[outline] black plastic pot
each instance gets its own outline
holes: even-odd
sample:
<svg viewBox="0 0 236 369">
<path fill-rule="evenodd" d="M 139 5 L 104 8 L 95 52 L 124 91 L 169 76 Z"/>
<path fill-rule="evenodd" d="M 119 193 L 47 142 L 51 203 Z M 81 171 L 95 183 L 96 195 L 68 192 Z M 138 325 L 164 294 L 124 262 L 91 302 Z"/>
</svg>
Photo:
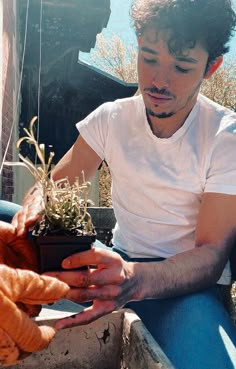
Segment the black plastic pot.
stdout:
<svg viewBox="0 0 236 369">
<path fill-rule="evenodd" d="M 63 270 L 61 266 L 62 261 L 67 257 L 75 253 L 85 251 L 90 249 L 92 244 L 96 238 L 96 234 L 93 235 L 83 236 L 50 235 L 48 236 L 34 236 L 33 238 L 36 245 L 38 255 L 39 265 L 39 274 L 47 271 L 56 271 Z"/>
</svg>

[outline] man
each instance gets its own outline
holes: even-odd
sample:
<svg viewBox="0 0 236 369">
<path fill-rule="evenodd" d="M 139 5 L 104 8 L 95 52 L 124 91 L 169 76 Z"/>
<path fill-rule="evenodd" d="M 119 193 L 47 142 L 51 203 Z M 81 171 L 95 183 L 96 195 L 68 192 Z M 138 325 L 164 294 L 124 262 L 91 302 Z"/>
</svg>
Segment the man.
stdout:
<svg viewBox="0 0 236 369">
<path fill-rule="evenodd" d="M 87 323 L 122 306 L 128 306 L 135 310 L 177 369 L 190 369 L 236 368 L 236 332 L 230 319 L 223 307 L 221 296 L 222 285 L 230 284 L 230 269 L 227 263 L 234 239 L 230 235 L 236 227 L 236 163 L 234 157 L 236 142 L 236 114 L 200 95 L 199 90 L 204 79 L 209 79 L 222 63 L 223 55 L 227 50 L 227 43 L 235 26 L 235 17 L 230 0 L 135 0 L 132 7 L 132 15 L 138 39 L 138 71 L 141 96 L 134 97 L 104 104 L 77 125 L 80 134 L 74 145 L 54 169 L 53 178 L 57 179 L 67 176 L 71 182 L 84 170 L 87 179 L 92 176 L 103 159 L 109 164 L 113 182 L 112 196 L 117 222 L 114 232 L 113 251 L 95 248 L 90 251 L 72 256 L 63 261 L 64 272 L 50 273 L 73 287 L 67 296 L 76 302 L 93 301 L 92 305 L 76 316 L 57 322 L 57 328 Z M 31 206 L 32 201 L 41 201 L 36 187 L 25 199 L 23 211 L 15 217 L 14 222 L 21 233 L 35 220 L 37 208 Z M 96 265 L 89 271 L 72 271 L 83 265 Z"/>
</svg>

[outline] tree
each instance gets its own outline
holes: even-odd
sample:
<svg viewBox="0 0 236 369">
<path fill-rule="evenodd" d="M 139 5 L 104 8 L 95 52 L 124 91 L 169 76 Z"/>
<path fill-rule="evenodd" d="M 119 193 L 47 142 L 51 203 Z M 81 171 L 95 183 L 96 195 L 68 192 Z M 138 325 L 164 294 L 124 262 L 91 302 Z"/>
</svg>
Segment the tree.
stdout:
<svg viewBox="0 0 236 369">
<path fill-rule="evenodd" d="M 93 50 L 91 54 L 91 59 L 94 65 L 100 69 L 118 78 L 123 81 L 130 83 L 137 82 L 137 69 L 136 67 L 137 53 L 136 49 L 132 46 L 128 46 L 124 44 L 120 37 L 114 35 L 109 39 L 103 38 L 105 37 L 101 34 L 97 36 L 96 49 Z"/>
<path fill-rule="evenodd" d="M 222 67 L 217 70 L 209 80 L 204 80 L 202 85 L 201 92 L 206 96 L 216 102 L 235 111 L 236 111 L 236 61 L 231 60 L 224 63 Z"/>
</svg>

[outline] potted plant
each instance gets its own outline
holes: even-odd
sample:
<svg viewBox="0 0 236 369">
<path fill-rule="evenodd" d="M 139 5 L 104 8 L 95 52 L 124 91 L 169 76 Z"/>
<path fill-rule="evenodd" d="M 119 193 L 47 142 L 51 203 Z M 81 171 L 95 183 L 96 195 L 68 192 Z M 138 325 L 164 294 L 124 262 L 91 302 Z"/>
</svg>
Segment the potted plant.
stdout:
<svg viewBox="0 0 236 369">
<path fill-rule="evenodd" d="M 61 263 L 64 258 L 74 253 L 87 250 L 89 249 L 96 238 L 96 234 L 88 208 L 89 199 L 88 197 L 91 184 L 84 177 L 84 173 L 82 173 L 82 182 L 78 177 L 72 185 L 66 177 L 55 182 L 51 176 L 51 170 L 54 153 L 50 151 L 47 161 L 45 157 L 45 148 L 44 144 L 39 144 L 35 138 L 34 127 L 37 117 L 34 117 L 30 123 L 29 130 L 24 128 L 26 135 L 18 140 L 17 147 L 20 148 L 21 144 L 25 141 L 29 144 L 34 146 L 38 160 L 39 158 L 40 166 L 28 159 L 19 153 L 19 157 L 34 177 L 35 181 L 39 184 L 42 190 L 42 197 L 43 205 L 39 220 L 35 225 L 32 232 L 32 236 L 35 243 L 38 254 L 39 262 L 39 272 L 61 270 Z"/>
</svg>

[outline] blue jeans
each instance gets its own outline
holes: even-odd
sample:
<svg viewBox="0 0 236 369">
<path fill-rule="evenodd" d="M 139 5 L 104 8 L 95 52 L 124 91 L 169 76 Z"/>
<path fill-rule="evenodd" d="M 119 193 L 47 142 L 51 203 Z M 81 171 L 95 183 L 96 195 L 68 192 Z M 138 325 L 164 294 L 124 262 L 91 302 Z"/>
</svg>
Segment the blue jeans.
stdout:
<svg viewBox="0 0 236 369">
<path fill-rule="evenodd" d="M 21 206 L 17 204 L 9 202 L 4 200 L 0 200 L 0 220 L 3 221 L 10 223 L 12 219 L 16 212 L 20 210 L 21 208 Z"/>
<path fill-rule="evenodd" d="M 196 293 L 175 298 L 160 300 L 146 300 L 138 302 L 131 302 L 127 306 L 136 312 L 143 322 L 175 367 L 177 369 L 231 369 L 236 368 L 236 329 L 228 314 L 220 301 L 218 286 L 198 293 Z"/>
<path fill-rule="evenodd" d="M 236 328 L 228 313 L 224 307 L 221 298 L 221 286 L 217 285 L 213 287 L 196 293 L 174 298 L 158 300 L 146 300 L 128 303 L 126 307 L 132 309 L 139 317 L 163 350 L 173 364 L 176 369 L 236 369 Z M 153 259 L 131 259 L 125 254 L 119 252 L 123 258 L 129 261 L 153 261 Z"/>
</svg>

